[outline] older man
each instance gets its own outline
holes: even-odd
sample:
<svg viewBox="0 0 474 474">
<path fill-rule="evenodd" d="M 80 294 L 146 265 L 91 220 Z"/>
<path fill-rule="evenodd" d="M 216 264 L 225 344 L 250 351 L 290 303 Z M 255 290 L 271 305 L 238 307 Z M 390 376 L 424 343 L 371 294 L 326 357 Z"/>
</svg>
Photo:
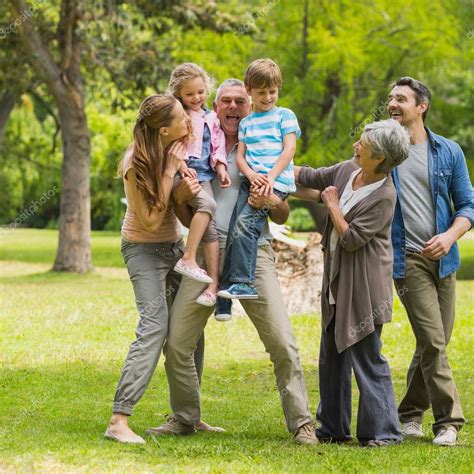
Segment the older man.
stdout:
<svg viewBox="0 0 474 474">
<path fill-rule="evenodd" d="M 274 255 L 268 240 L 261 239 L 257 256 L 256 283 L 259 299 L 242 301 L 243 306 L 256 329 L 274 365 L 274 370 L 288 430 L 294 435 L 295 441 L 304 444 L 317 444 L 308 402 L 305 382 L 299 359 L 298 350 L 280 288 L 274 264 Z M 200 419 L 199 383 L 193 356 L 198 341 L 212 312 L 212 308 L 197 304 L 196 299 L 206 285 L 184 278 L 181 284 L 171 311 L 169 332 L 165 350 L 166 359 L 165 366 L 169 382 L 171 405 L 174 415 L 160 427 L 148 429 L 147 434 L 188 434 L 194 432 L 194 426 Z M 240 178 L 236 163 L 239 121 L 250 113 L 251 106 L 242 81 L 228 78 L 219 88 L 216 95 L 215 108 L 226 138 L 228 170 L 232 180 L 232 187 L 224 190 L 214 185 L 215 199 L 217 203 L 216 221 L 220 239 L 221 257 L 222 263 L 230 218 L 238 196 Z M 271 219 L 280 223 L 285 222 L 289 212 L 288 205 L 274 195 L 267 199 L 252 198 L 256 207 L 269 206 Z M 175 196 L 176 201 L 183 202 L 200 187 L 194 182 L 188 181 L 184 185 L 184 192 Z M 182 215 L 184 221 L 190 218 Z"/>
<path fill-rule="evenodd" d="M 394 84 L 389 96 L 388 111 L 391 117 L 407 127 L 410 133 L 411 143 L 408 159 L 394 171 L 393 175 L 398 197 L 392 228 L 392 239 L 394 251 L 394 279 L 416 338 L 416 348 L 407 376 L 407 391 L 398 409 L 403 433 L 407 436 L 423 437 L 422 424 L 423 414 L 431 405 L 434 417 L 433 431 L 435 435 L 434 445 L 452 445 L 456 443 L 458 432 L 464 424 L 464 418 L 446 351 L 453 327 L 455 312 L 455 273 L 460 263 L 456 241 L 471 228 L 474 221 L 474 205 L 473 192 L 463 152 L 458 144 L 432 132 L 423 125 L 431 103 L 431 93 L 424 83 L 409 77 L 403 77 Z"/>
</svg>

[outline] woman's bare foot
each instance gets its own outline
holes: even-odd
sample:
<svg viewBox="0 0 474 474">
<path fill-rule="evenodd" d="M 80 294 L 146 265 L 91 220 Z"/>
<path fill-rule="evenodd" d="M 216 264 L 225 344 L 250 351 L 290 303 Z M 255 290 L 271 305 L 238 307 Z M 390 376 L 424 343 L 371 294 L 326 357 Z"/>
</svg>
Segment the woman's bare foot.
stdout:
<svg viewBox="0 0 474 474">
<path fill-rule="evenodd" d="M 105 438 L 114 440 L 122 443 L 126 443 L 145 444 L 145 440 L 141 437 L 132 431 L 128 425 L 128 416 L 121 414 L 116 413 L 112 415 L 111 419 L 105 433 Z"/>
</svg>

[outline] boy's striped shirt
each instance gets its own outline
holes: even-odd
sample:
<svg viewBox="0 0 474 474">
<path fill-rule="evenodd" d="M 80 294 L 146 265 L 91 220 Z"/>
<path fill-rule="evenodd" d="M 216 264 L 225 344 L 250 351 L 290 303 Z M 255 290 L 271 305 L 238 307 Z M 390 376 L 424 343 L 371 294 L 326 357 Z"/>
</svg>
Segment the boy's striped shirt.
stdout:
<svg viewBox="0 0 474 474">
<path fill-rule="evenodd" d="M 256 172 L 266 174 L 272 169 L 283 150 L 283 137 L 290 133 L 296 133 L 297 138 L 301 137 L 301 133 L 296 116 L 290 109 L 280 107 L 276 107 L 267 112 L 254 112 L 240 121 L 238 139 L 246 144 L 246 160 L 250 167 Z M 276 190 L 287 193 L 296 191 L 294 176 L 294 165 L 292 161 L 275 180 L 274 187 Z"/>
</svg>

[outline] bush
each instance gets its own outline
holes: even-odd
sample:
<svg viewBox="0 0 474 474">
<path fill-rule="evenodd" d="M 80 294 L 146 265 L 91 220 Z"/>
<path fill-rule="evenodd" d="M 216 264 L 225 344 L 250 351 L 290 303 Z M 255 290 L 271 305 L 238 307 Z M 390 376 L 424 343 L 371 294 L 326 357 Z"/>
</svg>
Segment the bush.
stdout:
<svg viewBox="0 0 474 474">
<path fill-rule="evenodd" d="M 289 218 L 287 223 L 293 231 L 302 232 L 315 231 L 315 225 L 314 221 L 309 212 L 306 208 L 302 207 L 298 207 L 298 208 L 291 210 Z"/>
</svg>

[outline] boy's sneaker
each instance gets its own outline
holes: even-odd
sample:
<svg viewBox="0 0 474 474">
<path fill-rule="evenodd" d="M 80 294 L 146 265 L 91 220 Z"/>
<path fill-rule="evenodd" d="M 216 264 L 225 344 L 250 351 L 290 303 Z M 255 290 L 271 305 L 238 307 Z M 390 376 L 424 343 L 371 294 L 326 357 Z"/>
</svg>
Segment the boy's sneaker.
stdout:
<svg viewBox="0 0 474 474">
<path fill-rule="evenodd" d="M 223 298 L 230 299 L 259 299 L 255 287 L 251 287 L 245 283 L 235 283 L 226 289 L 218 291 L 218 296 Z"/>
<path fill-rule="evenodd" d="M 160 435 L 187 435 L 195 433 L 196 431 L 195 427 L 191 425 L 186 425 L 177 420 L 177 418 L 173 416 L 169 416 L 167 421 L 158 427 L 154 428 L 149 428 L 145 433 L 152 436 Z"/>
<path fill-rule="evenodd" d="M 231 320 L 232 319 L 232 315 L 231 312 L 217 312 L 216 310 L 215 317 L 216 321 L 222 322 L 226 322 Z"/>
<path fill-rule="evenodd" d="M 408 421 L 410 422 L 402 423 L 401 431 L 404 436 L 413 437 L 423 437 L 424 435 L 421 424 L 418 423 L 414 421 Z"/>
<path fill-rule="evenodd" d="M 440 446 L 453 446 L 456 444 L 457 436 L 457 431 L 454 427 L 450 426 L 451 427 L 441 429 L 437 434 L 434 440 L 433 439 L 433 444 Z"/>
<path fill-rule="evenodd" d="M 217 298 L 215 310 L 215 319 L 220 322 L 226 322 L 232 320 L 232 300 L 220 298 Z"/>
</svg>

